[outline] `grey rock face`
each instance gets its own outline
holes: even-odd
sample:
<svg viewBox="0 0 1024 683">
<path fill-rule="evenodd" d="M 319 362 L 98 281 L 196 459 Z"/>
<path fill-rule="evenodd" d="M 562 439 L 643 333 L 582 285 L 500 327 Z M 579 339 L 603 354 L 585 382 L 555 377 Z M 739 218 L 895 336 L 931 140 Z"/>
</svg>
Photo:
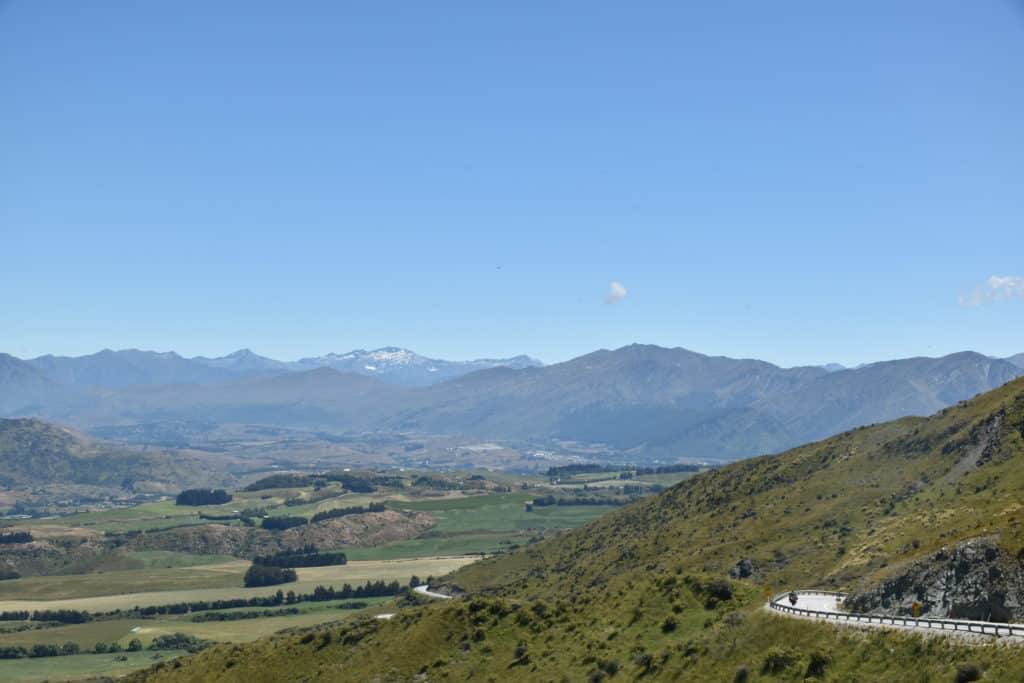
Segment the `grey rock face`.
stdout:
<svg viewBox="0 0 1024 683">
<path fill-rule="evenodd" d="M 745 558 L 738 561 L 734 567 L 729 572 L 729 577 L 736 579 L 748 578 L 755 574 L 757 570 L 755 563 L 750 558 Z"/>
<path fill-rule="evenodd" d="M 944 548 L 927 558 L 914 562 L 903 572 L 879 585 L 856 591 L 846 598 L 846 607 L 857 612 L 910 615 L 915 601 L 921 605 L 921 616 L 1005 622 L 1024 620 L 1024 565 L 1018 557 L 1011 555 L 999 547 L 995 538 L 987 537 L 966 541 L 952 548 Z"/>
</svg>

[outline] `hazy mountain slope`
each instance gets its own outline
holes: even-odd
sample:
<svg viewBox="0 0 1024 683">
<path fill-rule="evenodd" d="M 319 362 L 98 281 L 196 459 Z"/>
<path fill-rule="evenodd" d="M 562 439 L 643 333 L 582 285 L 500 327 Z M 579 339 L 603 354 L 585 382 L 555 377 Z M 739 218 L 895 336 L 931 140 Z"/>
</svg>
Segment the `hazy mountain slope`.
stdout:
<svg viewBox="0 0 1024 683">
<path fill-rule="evenodd" d="M 438 431 L 462 431 L 480 435 L 520 438 L 555 437 L 570 440 L 607 443 L 619 449 L 643 447 L 648 451 L 703 458 L 718 457 L 732 458 L 779 450 L 855 426 L 874 423 L 906 415 L 926 415 L 949 404 L 999 386 L 1024 372 L 1011 364 L 972 353 L 956 354 L 939 359 L 915 358 L 870 365 L 858 369 L 833 372 L 813 367 L 783 369 L 761 361 L 704 356 L 687 350 L 635 345 L 612 351 L 599 351 L 564 363 L 526 371 L 495 370 L 477 373 L 424 390 L 390 422 L 396 427 Z"/>
<path fill-rule="evenodd" d="M 422 407 L 413 407 L 399 414 L 395 424 L 431 430 L 458 430 L 514 437 L 544 436 L 591 441 L 605 441 L 617 447 L 632 447 L 651 440 L 660 440 L 663 433 L 679 431 L 732 409 L 748 406 L 763 397 L 793 389 L 809 379 L 827 373 L 821 368 L 783 369 L 761 361 L 711 357 L 681 349 L 666 349 L 654 346 L 634 345 L 613 351 L 601 350 L 560 364 L 519 371 L 498 369 L 476 373 L 422 391 L 417 398 Z"/>
<path fill-rule="evenodd" d="M 152 450 L 133 450 L 88 439 L 52 424 L 33 419 L 0 419 L 0 484 L 7 487 L 28 486 L 48 486 L 58 484 L 78 484 L 114 488 L 121 488 L 126 485 L 138 488 L 174 491 L 193 485 L 220 485 L 226 480 L 223 471 L 210 460 L 179 452 Z"/>
<path fill-rule="evenodd" d="M 1020 353 L 1005 359 L 1012 364 L 1020 368 L 1024 369 L 1024 353 Z"/>
<path fill-rule="evenodd" d="M 208 383 L 223 381 L 234 377 L 230 371 L 184 358 L 173 352 L 160 352 L 132 350 L 115 351 L 107 349 L 94 354 L 79 357 L 43 356 L 29 360 L 30 364 L 62 384 L 111 388 L 119 388 L 137 385 Z"/>
<path fill-rule="evenodd" d="M 28 363 L 7 354 L 0 353 L 0 414 L 29 414 L 42 410 L 59 402 L 65 397 L 65 390 L 56 382 Z"/>
<path fill-rule="evenodd" d="M 241 349 L 226 356 L 211 358 L 200 356 L 185 358 L 174 352 L 160 352 L 136 350 L 104 350 L 94 354 L 76 357 L 45 355 L 26 362 L 61 384 L 109 388 L 119 388 L 141 385 L 186 384 L 212 384 L 248 376 L 259 376 L 290 371 L 302 372 L 320 368 L 330 368 L 342 372 L 375 377 L 400 386 L 424 386 L 440 382 L 478 370 L 499 367 L 523 368 L 540 366 L 541 362 L 524 355 L 506 359 L 481 359 L 469 361 L 449 361 L 425 357 L 408 350 L 395 347 L 386 347 L 370 351 L 358 350 L 343 354 L 331 353 L 323 356 L 306 358 L 293 362 L 280 361 L 256 354 L 248 349 Z"/>
<path fill-rule="evenodd" d="M 1024 539 L 1017 515 L 1024 486 L 1024 378 L 928 418 L 909 418 L 856 430 L 774 456 L 751 459 L 696 476 L 656 496 L 612 512 L 582 528 L 464 568 L 441 582 L 467 590 L 470 598 L 406 609 L 389 622 L 372 619 L 307 635 L 285 635 L 247 645 L 215 648 L 173 667 L 165 666 L 138 677 L 156 681 L 383 680 L 604 680 L 610 671 L 622 679 L 732 681 L 741 665 L 753 672 L 750 680 L 952 680 L 956 664 L 971 660 L 986 670 L 985 680 L 1020 680 L 1024 673 L 1024 649 L 992 646 L 972 647 L 950 639 L 928 639 L 892 632 L 867 633 L 769 615 L 760 610 L 764 592 L 818 586 L 841 589 L 878 584 L 909 565 L 947 556 L 943 548 L 984 537 L 997 554 L 1015 559 Z M 1006 588 L 1006 577 L 990 571 L 974 599 L 984 602 Z M 722 582 L 741 559 L 751 572 L 748 578 Z"/>
<path fill-rule="evenodd" d="M 214 358 L 209 358 L 197 356 L 189 360 L 206 366 L 230 371 L 237 374 L 260 374 L 286 371 L 291 369 L 291 364 L 262 356 L 256 354 L 249 349 L 241 349 L 226 356 Z"/>
<path fill-rule="evenodd" d="M 928 415 L 949 405 L 999 387 L 1024 373 L 1012 364 L 971 352 L 963 352 L 939 358 L 914 358 L 876 363 L 855 370 L 832 373 L 783 396 L 777 396 L 756 406 L 759 412 L 777 419 L 793 437 L 805 441 L 822 438 L 831 434 L 858 426 L 882 422 L 906 415 Z"/>
<path fill-rule="evenodd" d="M 121 387 L 62 385 L 74 391 L 59 392 L 36 376 L 34 392 L 21 392 L 14 382 L 0 383 L 0 410 L 7 414 L 32 414 L 84 427 L 164 420 L 209 420 L 335 431 L 390 430 L 469 434 L 482 438 L 543 442 L 553 439 L 603 444 L 632 456 L 732 459 L 781 450 L 849 428 L 912 414 L 924 414 L 998 386 L 1024 372 L 1009 362 L 966 352 L 939 358 L 911 358 L 832 372 L 820 367 L 781 368 L 762 361 L 708 356 L 682 349 L 634 345 L 611 351 L 599 351 L 553 366 L 516 368 L 500 367 L 477 371 L 425 387 L 398 387 L 393 377 L 341 372 L 325 367 L 299 372 L 276 372 L 259 357 L 242 351 L 220 368 L 168 354 L 110 352 L 75 376 L 74 382 L 127 382 Z M 185 377 L 182 363 L 200 370 L 189 384 L 153 384 L 163 376 Z M 398 367 L 408 359 L 403 350 L 392 350 Z"/>
<path fill-rule="evenodd" d="M 174 419 L 253 423 L 292 427 L 336 429 L 359 429 L 369 427 L 401 389 L 370 377 L 341 373 L 329 368 L 242 379 L 210 386 L 199 385 L 136 387 L 107 397 L 88 418 L 89 422 L 141 421 Z"/>
</svg>

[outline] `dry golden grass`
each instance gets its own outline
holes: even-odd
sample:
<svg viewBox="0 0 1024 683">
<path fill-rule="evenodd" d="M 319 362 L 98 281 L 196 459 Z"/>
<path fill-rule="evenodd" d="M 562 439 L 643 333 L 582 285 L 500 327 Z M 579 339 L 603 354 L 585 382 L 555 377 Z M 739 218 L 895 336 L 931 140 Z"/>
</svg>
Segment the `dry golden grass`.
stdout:
<svg viewBox="0 0 1024 683">
<path fill-rule="evenodd" d="M 159 571 L 168 574 L 172 572 L 185 583 L 190 573 L 224 577 L 237 572 L 239 587 L 229 586 L 121 593 L 103 595 L 99 593 L 118 589 L 118 575 L 134 575 L 138 581 L 133 586 L 146 586 L 146 575 L 154 570 L 142 570 L 131 572 L 113 572 L 103 575 L 83 575 L 95 579 L 107 578 L 103 583 L 94 581 L 74 588 L 77 593 L 92 591 L 93 595 L 81 595 L 59 599 L 43 599 L 47 588 L 57 589 L 60 583 L 79 577 L 40 577 L 32 580 L 36 599 L 10 599 L 0 600 L 0 611 L 51 609 L 71 609 L 103 612 L 140 606 L 168 604 L 189 601 L 247 598 L 273 594 L 279 589 L 292 590 L 298 593 L 311 592 L 318 584 L 340 586 L 345 583 L 356 585 L 371 580 L 397 580 L 405 584 L 413 575 L 424 577 L 429 575 L 440 576 L 475 561 L 477 557 L 456 556 L 372 561 L 354 561 L 342 566 L 303 568 L 297 570 L 299 578 L 297 582 L 284 585 L 259 588 L 241 588 L 241 577 L 249 563 L 243 561 Z"/>
</svg>

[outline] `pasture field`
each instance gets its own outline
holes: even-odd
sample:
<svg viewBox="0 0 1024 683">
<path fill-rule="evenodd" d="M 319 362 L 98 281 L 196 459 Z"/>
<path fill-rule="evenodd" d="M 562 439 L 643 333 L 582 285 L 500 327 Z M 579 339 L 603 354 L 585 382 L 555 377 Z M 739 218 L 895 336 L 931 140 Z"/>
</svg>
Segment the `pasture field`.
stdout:
<svg viewBox="0 0 1024 683">
<path fill-rule="evenodd" d="M 529 492 L 484 495 L 453 499 L 443 499 L 415 502 L 394 502 L 393 506 L 400 509 L 428 512 L 438 519 L 433 531 L 442 533 L 523 532 L 529 529 L 549 529 L 577 527 L 613 509 L 608 506 L 554 506 L 538 507 L 527 513 L 525 504 L 534 498 L 535 494 Z M 537 495 L 544 495 L 548 491 L 538 491 Z"/>
<path fill-rule="evenodd" d="M 346 620 L 362 610 L 340 609 L 339 605 L 354 602 L 350 600 L 336 600 L 323 602 L 306 602 L 272 609 L 294 608 L 300 613 L 257 618 L 220 621 L 192 621 L 192 614 L 180 615 L 164 615 L 153 618 L 140 618 L 106 619 L 86 623 L 0 634 L 0 646 L 30 646 L 41 643 L 45 644 L 74 642 L 84 650 L 91 650 L 97 642 L 111 643 L 116 641 L 124 648 L 132 638 L 139 638 L 146 648 L 156 636 L 184 633 L 205 640 L 223 642 L 248 642 L 283 629 L 311 626 L 325 622 Z M 390 601 L 390 597 L 360 599 L 359 602 L 368 604 L 367 610 L 373 612 L 376 605 Z M 222 613 L 260 611 L 264 608 L 243 607 L 216 611 Z"/>
<path fill-rule="evenodd" d="M 128 572 L 136 575 L 134 587 L 148 590 L 125 593 L 125 586 L 95 580 L 107 576 L 108 582 L 112 573 L 101 575 L 79 575 L 63 577 L 36 577 L 0 582 L 5 591 L 0 598 L 0 611 L 63 609 L 85 610 L 91 612 L 101 612 L 191 601 L 248 598 L 273 595 L 279 589 L 303 593 L 312 592 L 317 585 L 333 585 L 339 588 L 345 583 L 355 585 L 378 580 L 408 582 L 412 576 L 442 576 L 479 558 L 471 556 L 455 556 L 362 561 L 354 561 L 341 566 L 298 568 L 298 582 L 255 588 L 242 588 L 241 577 L 248 565 L 244 560 L 214 566 L 221 569 L 224 587 L 177 589 L 172 578 L 164 578 L 172 588 L 151 590 L 152 583 L 147 583 L 148 572 Z M 44 581 L 55 590 L 59 590 L 61 581 L 88 578 L 88 581 L 75 583 L 70 597 L 52 598 L 42 586 Z M 34 590 L 34 597 L 18 599 L 17 592 L 4 584 L 20 584 L 27 581 Z M 187 568 L 178 570 L 155 570 L 163 573 L 169 571 L 179 576 L 206 568 Z"/>
<path fill-rule="evenodd" d="M 492 554 L 506 550 L 510 545 L 526 543 L 531 537 L 531 533 L 478 533 L 431 535 L 370 548 L 353 548 L 345 551 L 350 560 L 386 560 L 406 558 L 476 554 Z"/>
<path fill-rule="evenodd" d="M 559 493 L 544 477 L 485 473 L 426 473 L 410 471 L 392 475 L 405 479 L 404 486 L 381 485 L 372 493 L 348 492 L 339 484 L 233 492 L 233 501 L 219 506 L 176 506 L 174 499 L 18 523 L 41 541 L 54 542 L 62 538 L 69 548 L 85 542 L 105 548 L 81 573 L 29 575 L 0 582 L 0 611 L 79 610 L 95 614 L 177 603 L 271 596 L 279 590 L 310 594 L 319 585 L 340 587 L 346 583 L 355 586 L 379 580 L 407 585 L 412 577 L 444 576 L 481 558 L 525 544 L 548 531 L 577 527 L 613 510 L 611 506 L 572 505 L 525 508 L 536 497 Z M 261 515 L 311 518 L 317 512 L 386 502 L 391 510 L 428 514 L 434 525 L 416 537 L 375 545 L 355 539 L 340 547 L 350 560 L 344 565 L 297 568 L 297 582 L 246 589 L 242 578 L 251 564 L 248 557 L 191 554 L 182 550 L 130 550 L 135 533 L 204 524 L 241 525 L 241 520 L 207 520 L 199 515 L 225 516 L 244 509 L 257 525 Z M 136 637 L 147 647 L 155 637 L 179 633 L 214 642 L 249 642 L 285 629 L 308 627 L 352 618 L 353 614 L 393 610 L 393 597 L 359 599 L 369 605 L 365 610 L 339 609 L 338 603 L 351 601 L 307 602 L 281 606 L 298 610 L 296 614 L 272 614 L 249 619 L 193 621 L 192 614 L 143 616 L 119 614 L 85 623 L 16 631 L 16 622 L 0 624 L 0 647 L 72 643 L 91 651 L 97 642 L 126 644 Z M 115 676 L 182 653 L 145 651 L 133 653 L 92 654 L 0 661 L 0 681 L 64 680 L 98 676 Z M 244 607 L 239 612 L 280 608 Z M 615 490 L 603 490 L 593 495 L 616 495 Z"/>
<path fill-rule="evenodd" d="M 151 665 L 159 661 L 170 660 L 187 653 L 183 651 L 142 651 L 113 654 L 88 654 L 41 658 L 0 660 L 0 681 L 27 683 L 89 679 L 99 676 L 119 676 Z"/>
<path fill-rule="evenodd" d="M 0 604 L 10 600 L 25 601 L 54 601 L 117 594 L 147 593 L 164 591 L 187 592 L 194 590 L 239 587 L 249 563 L 243 560 L 232 559 L 228 562 L 196 566 L 182 566 L 171 568 L 155 567 L 115 571 L 106 571 L 82 574 L 28 577 L 0 582 Z"/>
</svg>

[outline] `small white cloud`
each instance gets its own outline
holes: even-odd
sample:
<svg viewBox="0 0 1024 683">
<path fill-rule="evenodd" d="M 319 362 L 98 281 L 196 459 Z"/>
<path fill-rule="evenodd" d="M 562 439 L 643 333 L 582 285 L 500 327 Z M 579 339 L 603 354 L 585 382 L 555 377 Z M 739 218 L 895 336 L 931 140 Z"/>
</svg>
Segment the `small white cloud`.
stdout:
<svg viewBox="0 0 1024 683">
<path fill-rule="evenodd" d="M 605 299 L 605 303 L 611 305 L 621 302 L 627 296 L 627 290 L 621 282 L 617 281 L 613 281 L 609 284 Z"/>
<path fill-rule="evenodd" d="M 969 292 L 963 293 L 959 296 L 959 302 L 961 306 L 974 307 L 990 302 L 1014 299 L 1024 299 L 1024 276 L 1002 276 L 992 275 L 983 284 L 979 285 Z"/>
</svg>

